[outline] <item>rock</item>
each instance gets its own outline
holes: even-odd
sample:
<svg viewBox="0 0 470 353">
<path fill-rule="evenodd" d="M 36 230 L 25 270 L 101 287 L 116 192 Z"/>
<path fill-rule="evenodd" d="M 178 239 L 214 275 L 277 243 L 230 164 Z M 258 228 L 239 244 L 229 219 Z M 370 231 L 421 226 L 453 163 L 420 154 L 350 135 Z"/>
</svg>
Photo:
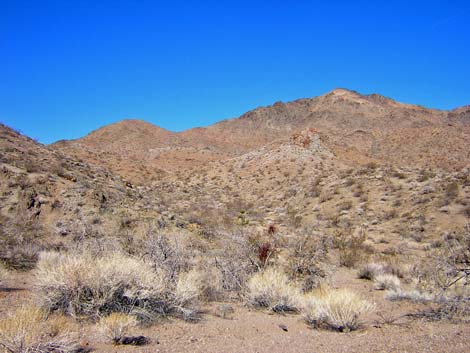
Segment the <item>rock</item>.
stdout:
<svg viewBox="0 0 470 353">
<path fill-rule="evenodd" d="M 143 336 L 125 336 L 127 337 L 122 337 L 118 342 L 118 344 L 126 345 L 130 345 L 141 346 L 150 343 L 150 341 L 147 337 Z"/>
<path fill-rule="evenodd" d="M 439 211 L 442 213 L 449 213 L 449 210 L 447 206 L 442 206 L 444 207 L 439 208 Z"/>
</svg>

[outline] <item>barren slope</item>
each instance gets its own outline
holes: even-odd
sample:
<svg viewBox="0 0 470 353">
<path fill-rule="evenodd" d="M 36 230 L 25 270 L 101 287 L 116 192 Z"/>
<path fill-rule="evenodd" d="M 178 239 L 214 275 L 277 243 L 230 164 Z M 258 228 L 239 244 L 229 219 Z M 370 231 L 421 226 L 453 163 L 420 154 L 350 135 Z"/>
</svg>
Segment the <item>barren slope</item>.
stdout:
<svg viewBox="0 0 470 353">
<path fill-rule="evenodd" d="M 92 162 L 102 164 L 122 176 L 140 182 L 160 177 L 163 170 L 172 172 L 206 164 L 212 161 L 223 160 L 243 154 L 279 139 L 286 139 L 293 133 L 309 128 L 314 128 L 322 134 L 326 145 L 341 159 L 353 165 L 373 161 L 404 166 L 436 166 L 446 168 L 460 168 L 470 163 L 470 153 L 466 147 L 470 134 L 468 106 L 448 112 L 428 109 L 418 106 L 399 103 L 376 94 L 366 95 L 343 89 L 337 89 L 325 95 L 309 99 L 301 99 L 287 103 L 278 102 L 271 106 L 258 108 L 235 119 L 226 120 L 205 128 L 197 128 L 177 133 L 170 132 L 145 122 L 132 120 L 124 121 L 101 128 L 81 139 L 56 143 L 52 147 Z"/>
</svg>

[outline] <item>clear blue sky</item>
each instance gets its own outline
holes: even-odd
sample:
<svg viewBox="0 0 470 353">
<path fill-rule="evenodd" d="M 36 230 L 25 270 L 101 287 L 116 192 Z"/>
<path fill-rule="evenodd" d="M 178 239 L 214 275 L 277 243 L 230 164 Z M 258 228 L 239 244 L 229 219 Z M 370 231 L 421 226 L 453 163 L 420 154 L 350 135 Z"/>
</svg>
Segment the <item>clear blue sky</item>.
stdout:
<svg viewBox="0 0 470 353">
<path fill-rule="evenodd" d="M 237 116 L 257 106 L 319 95 L 337 87 L 345 87 L 365 93 L 377 92 L 401 101 L 444 109 L 470 104 L 470 3 L 466 1 L 255 1 L 100 1 L 56 1 L 0 0 L 0 121 L 46 144 L 59 139 L 79 137 L 100 126 L 126 118 L 140 118 L 175 131 L 207 125 L 222 119 Z"/>
</svg>

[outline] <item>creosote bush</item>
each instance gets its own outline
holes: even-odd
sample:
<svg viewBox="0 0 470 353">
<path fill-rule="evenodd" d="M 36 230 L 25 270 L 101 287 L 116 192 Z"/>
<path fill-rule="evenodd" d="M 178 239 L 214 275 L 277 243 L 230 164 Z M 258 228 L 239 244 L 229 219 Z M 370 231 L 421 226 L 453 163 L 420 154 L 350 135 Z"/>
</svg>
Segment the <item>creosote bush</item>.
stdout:
<svg viewBox="0 0 470 353">
<path fill-rule="evenodd" d="M 255 273 L 247 282 L 247 299 L 250 304 L 256 307 L 266 308 L 275 312 L 296 311 L 300 308 L 301 298 L 301 290 L 290 281 L 287 275 L 279 270 L 272 267 L 267 267 L 263 271 Z"/>
<path fill-rule="evenodd" d="M 258 260 L 258 256 L 257 249 L 249 237 L 242 233 L 238 232 L 227 232 L 219 241 L 217 248 L 213 253 L 213 260 L 209 265 L 216 269 L 220 274 L 221 285 L 226 294 L 238 292 L 243 290 L 248 279 L 254 272 L 260 268 Z"/>
<path fill-rule="evenodd" d="M 44 233 L 44 229 L 34 216 L 35 208 L 28 209 L 27 202 L 23 200 L 24 204 L 17 206 L 12 216 L 8 217 L 0 216 L 0 260 L 8 269 L 23 270 L 28 270 L 34 268 L 40 247 L 40 241 L 41 237 Z M 35 198 L 25 193 L 21 197 L 29 202 Z"/>
<path fill-rule="evenodd" d="M 338 249 L 339 253 L 339 261 L 341 266 L 352 268 L 362 261 L 367 255 L 365 243 L 367 236 L 365 232 L 361 229 L 358 234 L 353 234 L 348 231 L 338 231 L 334 239 L 334 246 Z"/>
<path fill-rule="evenodd" d="M 288 246 L 288 255 L 290 272 L 295 279 L 301 281 L 303 285 L 303 290 L 309 291 L 315 288 L 323 282 L 331 270 L 331 264 L 329 260 L 329 252 L 331 245 L 330 238 L 323 236 L 318 236 L 309 232 L 306 232 L 298 237 L 293 238 Z"/>
<path fill-rule="evenodd" d="M 361 316 L 373 310 L 374 305 L 363 299 L 357 294 L 346 289 L 341 289 L 337 290 L 327 290 L 317 295 L 314 294 L 306 295 L 304 299 L 303 313 L 307 322 L 315 328 L 320 328 L 324 327 L 330 329 L 343 332 L 348 332 L 360 328 L 362 324 Z"/>
</svg>

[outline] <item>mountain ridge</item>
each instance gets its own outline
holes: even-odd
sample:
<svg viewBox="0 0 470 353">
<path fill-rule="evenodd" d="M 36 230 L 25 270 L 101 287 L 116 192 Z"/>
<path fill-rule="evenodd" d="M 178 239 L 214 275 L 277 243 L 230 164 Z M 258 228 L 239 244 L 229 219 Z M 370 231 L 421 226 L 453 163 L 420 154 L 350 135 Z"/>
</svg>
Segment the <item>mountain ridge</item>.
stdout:
<svg viewBox="0 0 470 353">
<path fill-rule="evenodd" d="M 207 126 L 197 127 L 193 127 L 180 131 L 174 131 L 164 128 L 159 125 L 143 119 L 135 118 L 127 118 L 105 125 L 93 130 L 81 137 L 66 140 L 64 141 L 75 141 L 83 139 L 92 134 L 105 128 L 122 125 L 126 124 L 126 127 L 133 126 L 128 123 L 137 124 L 143 124 L 158 128 L 167 133 L 177 135 L 187 133 L 188 131 L 205 129 L 209 127 L 237 119 L 248 117 L 250 116 L 252 112 L 263 109 L 295 103 L 310 101 L 318 98 L 339 95 L 343 96 L 348 95 L 354 95 L 363 99 L 378 103 L 388 103 L 408 107 L 412 107 L 429 111 L 444 112 L 458 112 L 470 109 L 470 105 L 465 105 L 450 109 L 445 109 L 431 108 L 417 104 L 403 103 L 386 96 L 376 93 L 366 94 L 362 94 L 357 91 L 345 88 L 336 88 L 324 94 L 307 98 L 300 98 L 285 102 L 283 101 L 277 101 L 269 105 L 258 106 L 237 117 L 226 118 Z M 62 138 L 61 140 L 50 143 L 49 145 L 53 145 L 64 140 Z"/>
<path fill-rule="evenodd" d="M 222 120 L 210 126 L 193 128 L 179 132 L 173 132 L 139 119 L 127 119 L 99 128 L 81 138 L 52 144 L 51 148 L 91 162 L 106 166 L 123 177 L 141 181 L 151 175 L 197 167 L 243 155 L 277 140 L 286 140 L 296 133 L 313 128 L 326 137 L 325 145 L 343 161 L 355 164 L 373 162 L 403 165 L 438 165 L 444 168 L 460 167 L 470 162 L 470 155 L 465 152 L 466 142 L 470 135 L 469 110 L 465 107 L 448 111 L 432 109 L 416 105 L 401 103 L 376 93 L 364 95 L 352 90 L 337 88 L 323 95 L 286 102 L 276 102 L 272 105 L 255 108 L 236 118 Z M 399 157 L 395 150 L 402 151 Z"/>
</svg>

